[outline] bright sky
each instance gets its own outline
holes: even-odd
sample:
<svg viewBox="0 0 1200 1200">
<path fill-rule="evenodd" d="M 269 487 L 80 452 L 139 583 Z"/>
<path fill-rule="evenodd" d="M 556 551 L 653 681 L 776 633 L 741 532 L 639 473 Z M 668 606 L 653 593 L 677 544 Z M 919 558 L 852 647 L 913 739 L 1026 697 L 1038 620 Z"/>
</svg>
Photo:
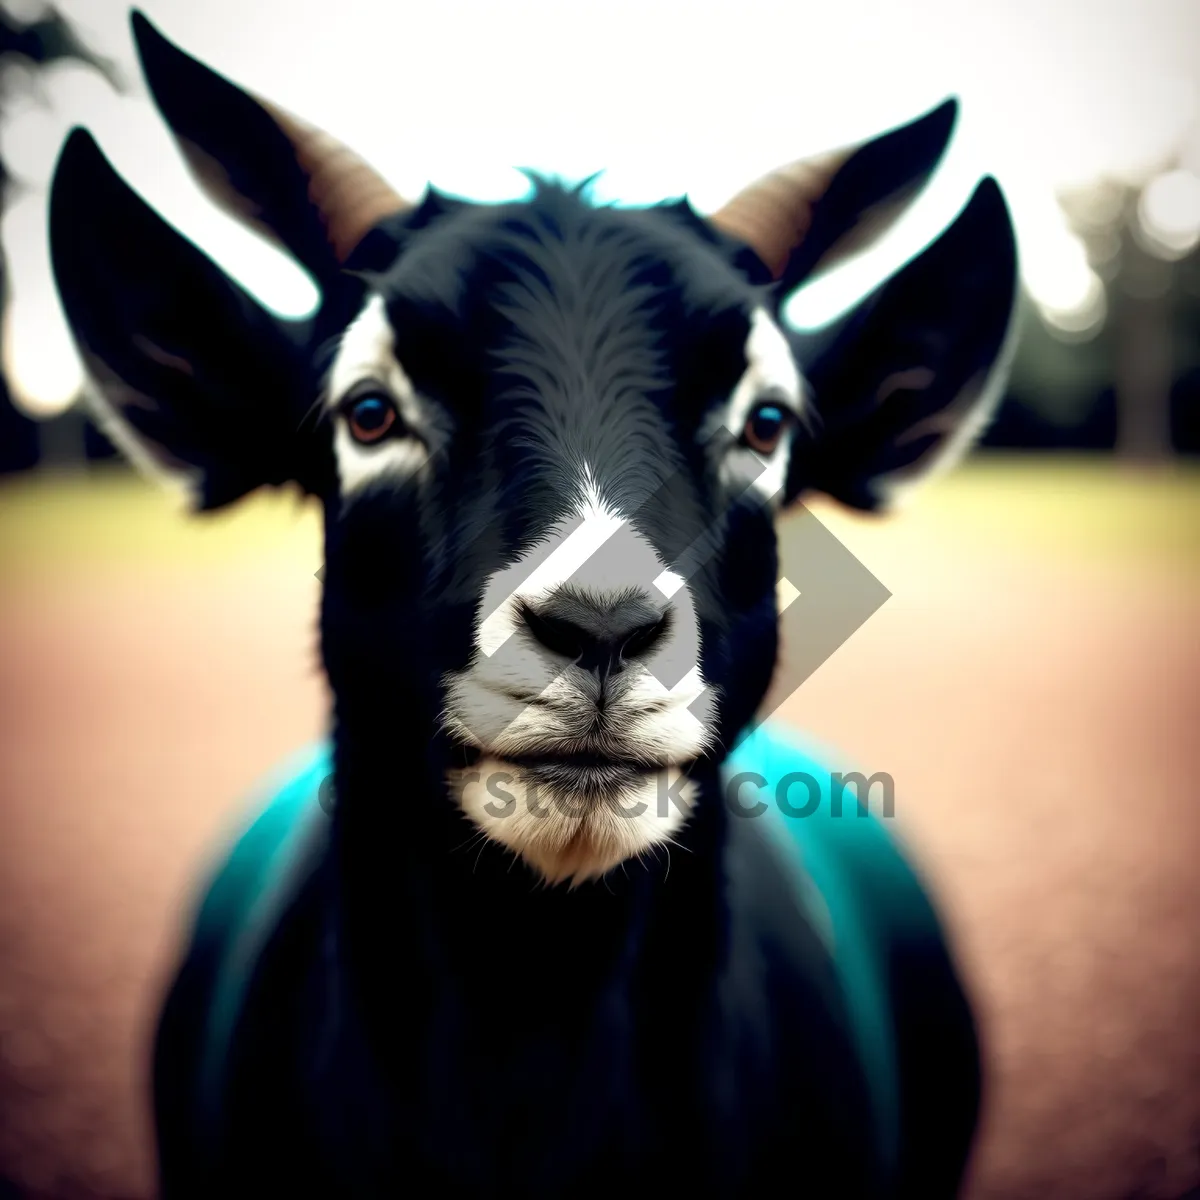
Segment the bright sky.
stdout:
<svg viewBox="0 0 1200 1200">
<path fill-rule="evenodd" d="M 792 319 L 811 326 L 835 314 L 930 238 L 956 213 L 982 172 L 997 174 L 1015 212 L 1028 282 L 1037 294 L 1071 296 L 1083 269 L 1054 204 L 1055 188 L 1109 174 L 1151 175 L 1190 138 L 1193 158 L 1200 161 L 1196 108 L 1200 90 L 1200 1 L 1188 0 L 790 0 L 788 4 L 565 0 L 492 4 L 482 0 L 146 0 L 142 7 L 167 36 L 223 73 L 342 137 L 411 196 L 428 182 L 476 199 L 501 199 L 525 188 L 513 166 L 532 166 L 576 179 L 605 168 L 598 196 L 635 202 L 688 193 L 698 208 L 711 210 L 757 174 L 789 159 L 882 132 L 955 93 L 964 102 L 960 130 L 942 173 L 921 204 L 882 247 L 797 298 Z M 117 97 L 100 77 L 77 66 L 57 66 L 45 73 L 41 96 L 18 100 L 0 137 L 4 160 L 27 189 L 10 207 L 1 227 L 14 287 L 4 355 L 27 406 L 58 407 L 75 392 L 79 371 L 54 293 L 45 234 L 46 185 L 64 136 L 74 123 L 89 126 L 119 171 L 163 214 L 266 303 L 289 315 L 307 312 L 316 297 L 299 269 L 211 207 L 192 182 L 143 90 L 133 54 L 126 4 L 110 0 L 62 0 L 60 6 L 97 51 L 118 61 L 132 87 Z"/>
</svg>

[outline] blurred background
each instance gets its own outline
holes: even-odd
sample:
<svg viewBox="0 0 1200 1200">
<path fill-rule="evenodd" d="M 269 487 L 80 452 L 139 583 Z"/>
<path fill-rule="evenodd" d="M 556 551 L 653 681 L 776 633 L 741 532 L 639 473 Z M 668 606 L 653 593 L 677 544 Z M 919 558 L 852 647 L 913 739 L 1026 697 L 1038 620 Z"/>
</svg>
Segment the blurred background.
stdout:
<svg viewBox="0 0 1200 1200">
<path fill-rule="evenodd" d="M 703 212 L 775 164 L 883 131 L 956 92 L 964 113 L 945 165 L 918 206 L 881 246 L 794 298 L 788 316 L 800 328 L 820 327 L 938 234 L 985 171 L 998 176 L 1012 206 L 1022 252 L 1022 341 L 1000 414 L 972 459 L 894 518 L 868 521 L 815 502 L 813 509 L 894 595 L 780 710 L 841 760 L 895 777 L 897 829 L 938 895 L 980 1015 L 989 1072 L 984 1124 L 967 1191 L 974 1200 L 1200 1198 L 1200 637 L 1200 4 L 1190 0 L 788 3 L 381 3 L 377 0 L 150 0 L 143 7 L 168 36 L 227 75 L 335 132 L 414 196 L 427 182 L 481 201 L 522 194 L 521 165 L 580 179 L 603 168 L 598 197 L 633 203 L 687 193 Z M 0 0 L 0 151 L 3 353 L 0 374 L 0 1196 L 145 1200 L 154 1192 L 145 1089 L 149 1032 L 197 877 L 243 819 L 255 780 L 324 727 L 326 699 L 314 642 L 320 548 L 317 514 L 288 497 L 257 496 L 234 512 L 190 522 L 123 467 L 76 403 L 84 380 L 54 293 L 45 234 L 46 186 L 67 129 L 86 123 L 124 176 L 171 221 L 278 313 L 303 316 L 318 298 L 305 273 L 206 204 L 153 112 L 136 69 L 125 6 L 110 0 Z"/>
</svg>

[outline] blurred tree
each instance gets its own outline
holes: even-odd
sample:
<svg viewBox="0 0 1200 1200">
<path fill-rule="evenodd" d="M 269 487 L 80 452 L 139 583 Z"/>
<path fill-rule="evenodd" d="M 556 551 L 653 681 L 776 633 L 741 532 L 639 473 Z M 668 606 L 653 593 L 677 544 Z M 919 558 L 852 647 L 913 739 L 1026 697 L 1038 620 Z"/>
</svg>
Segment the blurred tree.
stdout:
<svg viewBox="0 0 1200 1200">
<path fill-rule="evenodd" d="M 1142 186 L 1103 178 L 1060 198 L 1068 223 L 1084 245 L 1090 264 L 1105 285 L 1107 314 L 1099 324 L 1079 334 L 1064 331 L 1041 317 L 1034 302 L 1025 297 L 1021 336 L 1005 400 L 983 443 L 986 447 L 1055 450 L 1113 451 L 1134 460 L 1160 461 L 1177 452 L 1198 453 L 1200 441 L 1200 247 L 1177 259 L 1154 254 L 1139 234 L 1138 209 Z"/>
<path fill-rule="evenodd" d="M 15 63 L 26 66 L 27 71 L 0 70 L 0 121 L 4 116 L 14 88 L 32 86 L 36 76 L 31 73 L 55 61 L 73 60 L 87 64 L 101 73 L 116 89 L 124 86 L 115 64 L 99 56 L 86 46 L 66 19 L 53 7 L 46 7 L 36 19 L 23 20 L 0 0 L 0 69 Z M 19 411 L 13 403 L 7 383 L 0 371 L 0 474 L 26 469 L 36 464 L 40 456 L 40 425 Z M 14 181 L 0 160 L 0 209 L 7 204 L 19 183 Z M 0 247 L 0 316 L 7 306 L 9 293 L 7 265 Z"/>
<path fill-rule="evenodd" d="M 1176 378 L 1172 390 L 1172 409 L 1171 416 L 1173 445 L 1177 452 L 1192 455 L 1200 454 L 1200 248 L 1178 265 L 1173 343 Z"/>
<path fill-rule="evenodd" d="M 1038 313 L 1035 301 L 1022 293 L 1018 349 L 1004 401 L 984 438 L 984 447 L 1056 451 L 1071 450 L 1112 451 L 1116 443 L 1115 412 L 1111 394 L 1111 353 L 1103 336 L 1083 341 L 1066 341 L 1056 335 Z"/>
<path fill-rule="evenodd" d="M 1171 399 L 1173 364 L 1172 330 L 1174 266 L 1152 255 L 1139 242 L 1130 226 L 1125 230 L 1120 253 L 1121 269 L 1112 292 L 1112 308 L 1114 352 L 1114 385 L 1118 401 L 1119 423 L 1118 451 L 1126 457 L 1146 461 L 1162 460 L 1171 453 Z"/>
</svg>

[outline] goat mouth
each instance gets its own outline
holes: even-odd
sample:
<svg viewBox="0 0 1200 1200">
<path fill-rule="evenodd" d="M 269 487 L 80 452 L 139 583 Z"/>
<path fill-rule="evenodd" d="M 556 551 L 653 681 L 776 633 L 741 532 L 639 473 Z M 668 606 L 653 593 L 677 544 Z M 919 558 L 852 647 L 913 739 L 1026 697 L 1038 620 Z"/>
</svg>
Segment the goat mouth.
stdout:
<svg viewBox="0 0 1200 1200">
<path fill-rule="evenodd" d="M 564 773 L 601 774 L 616 772 L 639 774 L 653 774 L 669 769 L 672 763 L 633 754 L 623 755 L 608 754 L 592 751 L 573 751 L 549 750 L 516 754 L 491 750 L 478 745 L 456 742 L 451 747 L 452 766 L 459 769 L 471 769 L 487 756 L 518 769 L 533 771 L 551 770 Z"/>
<path fill-rule="evenodd" d="M 632 756 L 617 756 L 592 752 L 573 752 L 547 751 L 542 753 L 506 754 L 499 756 L 516 767 L 532 770 L 553 769 L 588 773 L 616 771 L 639 773 L 653 773 L 666 769 L 668 764 Z"/>
<path fill-rule="evenodd" d="M 599 803 L 635 788 L 649 775 L 662 769 L 657 765 L 591 753 L 549 753 L 542 755 L 505 756 L 501 761 L 520 772 L 531 785 L 545 787 L 550 794 L 571 795 L 586 803 Z"/>
<path fill-rule="evenodd" d="M 553 749 L 537 752 L 512 753 L 459 745 L 453 750 L 454 765 L 460 769 L 470 770 L 486 759 L 525 778 L 529 783 L 546 788 L 551 793 L 573 794 L 583 799 L 599 800 L 622 793 L 643 783 L 647 778 L 669 769 L 668 763 L 635 755 L 621 756 L 590 751 L 564 751 Z"/>
</svg>

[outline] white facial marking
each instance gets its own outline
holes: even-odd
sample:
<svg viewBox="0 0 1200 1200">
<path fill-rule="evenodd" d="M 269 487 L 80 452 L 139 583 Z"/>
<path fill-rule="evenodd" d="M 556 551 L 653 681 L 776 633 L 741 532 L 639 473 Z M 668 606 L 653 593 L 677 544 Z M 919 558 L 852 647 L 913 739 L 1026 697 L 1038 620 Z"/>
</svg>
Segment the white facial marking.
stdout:
<svg viewBox="0 0 1200 1200">
<path fill-rule="evenodd" d="M 669 845 L 672 835 L 687 821 L 695 801 L 695 785 L 674 767 L 641 776 L 622 791 L 593 805 L 582 804 L 580 798 L 540 782 L 533 773 L 497 757 L 485 756 L 475 767 L 450 773 L 449 787 L 468 817 L 492 840 L 514 852 L 536 870 L 546 882 L 576 885 L 598 877 L 628 860 Z"/>
<path fill-rule="evenodd" d="M 687 819 L 692 791 L 679 771 L 711 742 L 715 703 L 701 672 L 699 623 L 687 583 L 664 564 L 651 544 L 619 513 L 604 502 L 585 467 L 576 508 L 532 551 L 486 580 L 475 632 L 475 652 L 467 669 L 445 676 L 444 726 L 460 740 L 485 752 L 472 770 L 451 772 L 448 783 L 464 811 L 488 837 L 516 852 L 548 881 L 579 881 L 599 875 L 665 841 Z M 670 612 L 668 630 L 648 652 L 605 681 L 601 705 L 594 674 L 547 649 L 532 636 L 521 615 L 525 606 L 535 610 L 566 583 L 576 592 L 602 600 L 635 590 Z M 572 793 L 557 775 L 551 785 L 537 766 L 512 762 L 514 758 L 534 760 L 587 752 L 622 763 L 608 776 L 578 783 L 588 794 Z M 508 812 L 487 785 L 507 774 L 520 803 Z M 532 810 L 524 801 L 532 788 Z"/>
<path fill-rule="evenodd" d="M 802 381 L 789 346 L 781 329 L 765 310 L 759 308 L 752 313 L 750 330 L 745 347 L 747 369 L 732 395 L 728 407 L 729 429 L 736 434 L 741 429 L 754 406 L 765 396 L 779 399 L 797 415 L 801 413 L 804 399 Z"/>
<path fill-rule="evenodd" d="M 745 346 L 746 369 L 727 402 L 706 422 L 705 435 L 710 436 L 724 427 L 735 438 L 739 438 L 749 416 L 758 404 L 769 401 L 788 409 L 798 418 L 806 414 L 804 383 L 783 332 L 765 310 L 758 308 L 752 313 L 750 330 Z M 744 446 L 732 447 L 725 457 L 723 469 L 727 486 L 752 488 L 766 503 L 775 503 L 786 482 L 788 455 L 792 434 L 788 432 L 769 456 Z"/>
<path fill-rule="evenodd" d="M 431 438 L 436 435 L 437 423 L 428 405 L 423 403 L 393 352 L 394 333 L 381 297 L 372 295 L 355 321 L 346 329 L 328 376 L 327 403 L 336 404 L 351 388 L 365 380 L 375 381 L 394 402 L 406 430 L 412 433 L 386 437 L 375 445 L 362 445 L 353 438 L 344 419 L 335 417 L 334 445 L 341 495 L 352 495 L 368 483 L 381 478 L 409 479 L 428 462 Z"/>
<path fill-rule="evenodd" d="M 480 626 L 477 642 L 480 652 L 489 658 L 506 641 L 513 628 L 512 615 L 518 599 L 533 604 L 579 573 L 608 540 L 622 528 L 624 520 L 603 505 L 589 477 L 584 485 L 582 502 L 578 508 L 575 521 L 561 525 L 549 539 L 551 549 L 521 585 L 519 596 L 508 597 L 513 603 L 488 603 L 503 592 L 502 572 L 492 578 L 484 595 L 484 611 L 489 613 Z"/>
</svg>

